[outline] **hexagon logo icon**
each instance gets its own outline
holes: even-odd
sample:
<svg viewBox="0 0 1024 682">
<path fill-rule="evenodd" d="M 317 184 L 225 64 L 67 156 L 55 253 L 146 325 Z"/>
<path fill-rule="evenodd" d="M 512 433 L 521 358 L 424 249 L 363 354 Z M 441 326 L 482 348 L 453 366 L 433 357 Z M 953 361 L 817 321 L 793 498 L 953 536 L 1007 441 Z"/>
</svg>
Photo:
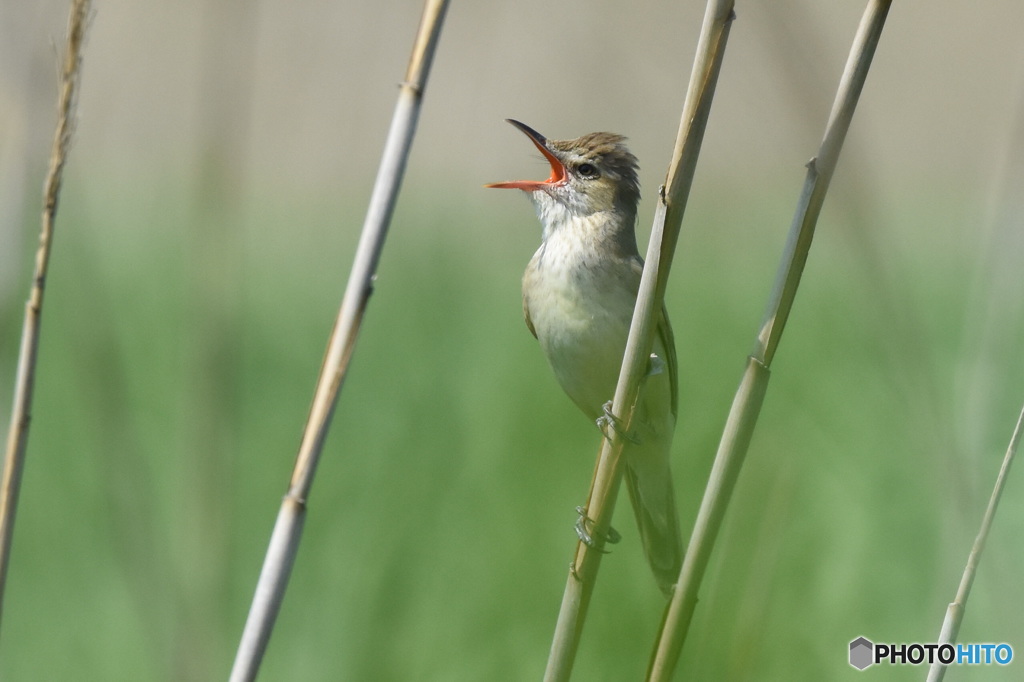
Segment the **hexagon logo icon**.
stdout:
<svg viewBox="0 0 1024 682">
<path fill-rule="evenodd" d="M 849 643 L 849 664 L 861 671 L 873 664 L 873 643 L 864 637 L 859 637 Z"/>
</svg>

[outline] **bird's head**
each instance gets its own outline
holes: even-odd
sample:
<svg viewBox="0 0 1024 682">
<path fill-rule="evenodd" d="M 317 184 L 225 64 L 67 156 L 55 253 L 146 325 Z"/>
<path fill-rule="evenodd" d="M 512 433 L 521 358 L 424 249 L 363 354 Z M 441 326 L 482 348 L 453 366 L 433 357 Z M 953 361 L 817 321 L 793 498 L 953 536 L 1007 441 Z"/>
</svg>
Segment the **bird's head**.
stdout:
<svg viewBox="0 0 1024 682">
<path fill-rule="evenodd" d="M 508 118 L 510 123 L 526 134 L 549 162 L 551 169 L 550 177 L 542 181 L 514 181 L 489 184 L 485 187 L 520 189 L 530 193 L 542 216 L 547 212 L 567 213 L 569 217 L 588 217 L 598 213 L 612 212 L 632 228 L 640 195 L 637 173 L 638 163 L 636 158 L 625 146 L 623 136 L 605 132 L 590 133 L 571 140 L 550 140 L 523 123 Z"/>
</svg>

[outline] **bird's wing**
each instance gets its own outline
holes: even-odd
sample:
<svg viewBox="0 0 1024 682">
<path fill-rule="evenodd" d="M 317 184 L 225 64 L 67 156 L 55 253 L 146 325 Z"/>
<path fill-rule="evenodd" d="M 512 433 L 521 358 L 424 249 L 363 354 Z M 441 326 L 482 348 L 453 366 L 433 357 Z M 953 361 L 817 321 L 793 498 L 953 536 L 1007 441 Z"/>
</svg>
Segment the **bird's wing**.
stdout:
<svg viewBox="0 0 1024 682">
<path fill-rule="evenodd" d="M 671 409 L 674 417 L 678 417 L 678 367 L 676 350 L 673 331 L 668 317 L 667 308 L 663 302 L 658 323 L 657 332 L 667 355 L 665 360 L 668 365 L 671 395 Z"/>
<path fill-rule="evenodd" d="M 667 357 L 663 358 L 668 367 L 671 395 L 671 410 L 674 417 L 678 417 L 678 366 L 674 335 L 668 316 L 667 309 L 663 303 L 657 323 L 656 332 Z M 633 270 L 638 276 L 638 283 L 645 263 L 641 257 L 637 256 L 632 259 Z M 527 317 L 528 326 L 530 324 Z"/>
<path fill-rule="evenodd" d="M 526 300 L 525 296 L 523 299 L 523 310 L 524 320 L 529 330 L 534 337 L 537 338 L 537 334 L 532 322 Z"/>
</svg>

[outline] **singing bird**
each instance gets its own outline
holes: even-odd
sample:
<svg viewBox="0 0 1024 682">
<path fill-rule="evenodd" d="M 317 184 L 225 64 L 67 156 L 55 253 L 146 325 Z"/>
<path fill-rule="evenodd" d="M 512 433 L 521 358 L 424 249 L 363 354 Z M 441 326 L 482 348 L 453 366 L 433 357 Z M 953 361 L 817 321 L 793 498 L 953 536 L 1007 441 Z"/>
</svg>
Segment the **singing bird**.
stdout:
<svg viewBox="0 0 1024 682">
<path fill-rule="evenodd" d="M 525 124 L 511 119 L 507 121 L 527 135 L 551 166 L 550 177 L 543 181 L 515 181 L 490 184 L 486 187 L 523 190 L 530 196 L 542 226 L 542 243 L 527 266 L 522 283 L 524 317 L 528 328 L 535 335 L 560 385 L 585 415 L 599 424 L 609 424 L 608 404 L 614 395 L 643 269 L 635 238 L 636 211 L 640 196 L 636 157 L 626 148 L 624 136 L 603 132 L 591 133 L 572 140 L 550 140 Z M 676 581 L 682 561 L 682 544 L 670 470 L 670 453 L 677 415 L 677 363 L 671 327 L 664 306 L 659 317 L 649 369 L 641 384 L 637 407 L 624 450 L 625 478 L 646 556 L 660 588 L 668 595 Z M 585 523 L 578 526 L 582 540 L 587 541 Z"/>
</svg>

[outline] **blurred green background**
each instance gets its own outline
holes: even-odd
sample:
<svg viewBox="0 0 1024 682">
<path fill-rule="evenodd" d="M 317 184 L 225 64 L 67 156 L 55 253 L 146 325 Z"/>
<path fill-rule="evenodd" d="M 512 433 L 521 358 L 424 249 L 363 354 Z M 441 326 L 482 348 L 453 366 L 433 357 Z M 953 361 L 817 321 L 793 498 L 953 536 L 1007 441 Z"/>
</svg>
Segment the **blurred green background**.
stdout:
<svg viewBox="0 0 1024 682">
<path fill-rule="evenodd" d="M 39 381 L 0 642 L 2 680 L 205 680 L 226 678 L 295 452 L 421 8 L 410 0 L 367 5 L 193 0 L 166 6 L 100 0 L 87 43 L 78 132 L 65 182 L 44 316 Z M 574 543 L 574 507 L 585 499 L 599 436 L 558 388 L 520 317 L 519 276 L 540 238 L 531 207 L 521 195 L 481 190 L 485 182 L 545 174 L 543 160 L 502 118 L 516 116 L 556 139 L 603 129 L 630 135 L 650 198 L 667 165 L 703 8 L 702 4 L 574 2 L 453 5 L 441 41 L 412 159 L 362 334 L 314 486 L 303 544 L 261 675 L 264 680 L 527 680 L 541 677 Z M 923 670 L 906 667 L 857 672 L 846 664 L 848 641 L 933 642 L 956 587 L 1022 400 L 1022 103 L 1024 7 L 1008 0 L 949 7 L 909 0 L 894 6 L 826 206 L 746 465 L 710 568 L 677 679 L 718 680 L 923 679 Z M 727 411 L 757 329 L 808 159 L 816 147 L 863 4 L 784 1 L 739 7 L 668 293 L 683 375 L 675 471 L 685 526 L 690 527 Z M 0 413 L 7 415 L 56 101 L 54 53 L 67 19 L 64 2 L 0 1 Z M 576 669 L 579 680 L 640 680 L 663 604 L 643 561 L 627 504 L 615 520 L 625 539 L 604 562 Z M 961 641 L 1012 643 L 1023 656 L 1024 495 L 1013 471 L 963 623 Z M 1015 665 L 956 669 L 948 680 L 1017 679 Z M 653 208 L 645 201 L 638 228 L 644 243 Z"/>
</svg>

